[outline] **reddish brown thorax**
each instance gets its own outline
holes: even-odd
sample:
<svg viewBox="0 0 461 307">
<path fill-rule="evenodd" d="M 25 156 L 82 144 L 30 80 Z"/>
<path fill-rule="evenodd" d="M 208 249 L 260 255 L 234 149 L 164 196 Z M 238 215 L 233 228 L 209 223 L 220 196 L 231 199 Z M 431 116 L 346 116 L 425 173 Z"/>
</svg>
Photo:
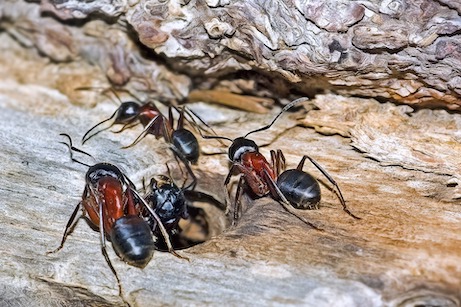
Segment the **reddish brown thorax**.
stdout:
<svg viewBox="0 0 461 307">
<path fill-rule="evenodd" d="M 161 114 L 157 108 L 152 105 L 148 103 L 149 104 L 144 104 L 144 105 L 140 107 L 139 117 L 141 121 L 144 120 L 148 121 L 145 124 L 146 124 L 151 120 L 157 116 L 161 115 Z M 142 123 L 143 124 L 144 126 L 144 123 Z"/>
<path fill-rule="evenodd" d="M 242 155 L 242 159 L 241 160 L 243 165 L 246 167 L 250 168 L 256 172 L 258 176 L 263 178 L 265 177 L 264 170 L 268 173 L 271 178 L 275 180 L 276 176 L 274 171 L 271 166 L 266 159 L 261 153 L 257 152 L 247 152 Z"/>
<path fill-rule="evenodd" d="M 169 123 L 156 107 L 152 104 L 148 103 L 140 107 L 139 119 L 142 125 L 145 127 L 151 123 L 151 121 L 155 119 L 155 123 L 150 127 L 149 132 L 154 135 L 157 139 L 163 136 L 163 132 L 165 128 L 168 135 L 172 134 L 171 133 L 172 127 L 170 127 Z"/>
<path fill-rule="evenodd" d="M 267 195 L 270 191 L 267 181 L 268 174 L 275 181 L 275 173 L 270 165 L 262 154 L 258 152 L 247 152 L 242 155 L 241 162 L 242 166 L 241 171 L 242 172 L 246 182 L 253 192 L 258 196 L 262 196 Z"/>
<path fill-rule="evenodd" d="M 131 192 L 128 188 L 124 194 L 121 182 L 115 178 L 111 177 L 104 177 L 99 180 L 96 187 L 96 193 L 89 192 L 89 194 L 83 201 L 83 205 L 88 214 L 91 221 L 95 226 L 99 227 L 99 210 L 98 199 L 103 209 L 103 216 L 104 230 L 106 234 L 110 233 L 114 222 L 118 219 L 128 214 L 136 215 L 136 210 Z"/>
</svg>

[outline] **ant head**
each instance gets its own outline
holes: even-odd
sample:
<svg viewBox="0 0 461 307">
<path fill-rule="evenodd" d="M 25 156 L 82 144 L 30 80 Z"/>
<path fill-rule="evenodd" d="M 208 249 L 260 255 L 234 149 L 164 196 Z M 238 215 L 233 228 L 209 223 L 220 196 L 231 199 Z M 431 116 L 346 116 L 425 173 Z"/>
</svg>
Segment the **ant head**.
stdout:
<svg viewBox="0 0 461 307">
<path fill-rule="evenodd" d="M 140 112 L 140 106 L 137 102 L 131 101 L 126 101 L 128 102 L 123 102 L 117 110 L 114 122 L 116 124 L 125 124 L 130 123 L 134 120 L 136 119 Z"/>
<path fill-rule="evenodd" d="M 151 191 L 157 190 L 159 188 L 165 185 L 171 185 L 173 184 L 171 179 L 167 176 L 163 175 L 156 175 L 156 176 L 151 178 L 150 182 L 148 187 L 152 190 Z"/>
<path fill-rule="evenodd" d="M 228 156 L 231 161 L 236 162 L 240 162 L 241 160 L 242 155 L 247 152 L 258 152 L 259 148 L 256 143 L 252 140 L 248 139 L 244 137 L 240 137 L 235 139 L 229 148 L 228 152 Z"/>
<path fill-rule="evenodd" d="M 125 177 L 121 171 L 120 170 L 120 169 L 113 165 L 108 163 L 97 163 L 96 165 L 90 166 L 86 174 L 86 180 L 87 184 L 94 186 L 96 185 L 99 180 L 100 179 L 104 177 L 112 177 L 122 182 L 125 182 Z"/>
</svg>

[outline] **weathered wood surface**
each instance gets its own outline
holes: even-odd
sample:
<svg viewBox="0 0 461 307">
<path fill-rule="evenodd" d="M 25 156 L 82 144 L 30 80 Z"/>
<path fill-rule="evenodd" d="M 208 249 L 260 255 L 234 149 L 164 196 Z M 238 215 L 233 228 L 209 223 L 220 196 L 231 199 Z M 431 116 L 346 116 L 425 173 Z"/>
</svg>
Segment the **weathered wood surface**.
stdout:
<svg viewBox="0 0 461 307">
<path fill-rule="evenodd" d="M 107 0 L 102 1 L 44 0 L 40 3 L 5 0 L 0 5 L 0 27 L 26 46 L 35 48 L 55 61 L 65 62 L 81 58 L 100 67 L 115 85 L 127 84 L 133 89 L 150 93 L 165 99 L 185 99 L 191 89 L 226 89 L 242 94 L 284 99 L 292 93 L 307 95 L 331 90 L 340 94 L 377 98 L 421 106 L 436 106 L 459 111 L 461 104 L 461 33 L 460 5 L 453 1 L 434 1 L 378 0 L 356 1 L 333 0 L 324 2 L 302 0 L 280 1 L 241 0 L 237 1 L 180 1 L 146 0 L 129 1 Z"/>
<path fill-rule="evenodd" d="M 346 98 L 324 94 L 311 103 L 304 103 L 308 113 L 287 114 L 269 131 L 255 135 L 259 144 L 270 144 L 261 150 L 266 155 L 269 149 L 283 148 L 290 166 L 295 166 L 303 154 L 309 154 L 322 164 L 339 183 L 350 209 L 364 219 L 357 221 L 345 214 L 327 185 L 322 185 L 323 199 L 320 210 L 299 213 L 326 230 L 322 233 L 311 229 L 284 211 L 280 205 L 268 198 L 250 202 L 238 226 L 227 230 L 204 244 L 182 251 L 191 261 L 180 260 L 166 253 L 157 252 L 147 267 L 141 270 L 121 262 L 109 246 L 109 255 L 121 278 L 127 299 L 133 306 L 172 305 L 217 305 L 392 306 L 461 306 L 461 215 L 459 183 L 461 115 L 439 111 L 410 112 L 410 108 L 378 103 L 373 100 Z M 57 64 L 21 48 L 5 34 L 0 34 L 0 164 L 0 247 L 0 306 L 94 306 L 121 305 L 116 282 L 101 253 L 98 234 L 81 219 L 62 251 L 52 255 L 44 254 L 59 244 L 64 226 L 83 190 L 85 167 L 69 162 L 67 149 L 60 142 L 59 132 L 68 132 L 77 141 L 90 126 L 112 113 L 117 105 L 100 95 L 71 90 L 91 80 L 104 80 L 104 73 L 82 61 L 66 64 Z M 174 161 L 161 142 L 149 137 L 130 150 L 119 149 L 137 136 L 138 129 L 120 134 L 104 133 L 82 147 L 99 159 L 119 165 L 139 185 L 142 178 L 165 172 L 165 161 Z M 191 105 L 221 133 L 234 138 L 268 121 L 274 114 L 254 115 L 205 104 Z M 219 192 L 228 168 L 226 155 L 204 155 L 196 169 L 201 181 L 200 187 L 214 187 Z M 226 150 L 218 143 L 201 139 L 203 151 L 209 153 Z M 325 182 L 311 166 L 305 167 Z"/>
</svg>

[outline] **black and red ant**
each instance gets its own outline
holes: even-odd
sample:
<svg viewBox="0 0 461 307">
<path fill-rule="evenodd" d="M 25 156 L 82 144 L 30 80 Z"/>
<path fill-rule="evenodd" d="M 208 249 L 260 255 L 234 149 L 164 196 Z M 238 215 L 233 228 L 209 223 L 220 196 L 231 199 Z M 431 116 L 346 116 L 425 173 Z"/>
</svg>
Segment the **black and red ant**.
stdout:
<svg viewBox="0 0 461 307">
<path fill-rule="evenodd" d="M 60 245 L 54 250 L 47 253 L 54 253 L 63 248 L 65 242 L 73 227 L 79 208 L 84 212 L 81 216 L 86 217 L 93 226 L 99 229 L 102 253 L 117 281 L 119 289 L 119 295 L 123 298 L 120 280 L 108 256 L 106 249 L 106 238 L 110 241 L 117 255 L 124 261 L 131 265 L 142 268 L 146 266 L 152 257 L 155 249 L 155 245 L 151 228 L 141 214 L 141 210 L 153 220 L 163 236 L 170 252 L 180 258 L 185 258 L 175 252 L 169 240 L 168 234 L 159 216 L 152 210 L 138 193 L 133 183 L 114 165 L 107 163 L 98 163 L 91 166 L 73 158 L 73 152 L 79 152 L 89 156 L 91 155 L 73 146 L 71 137 L 66 134 L 60 134 L 68 138 L 68 143 L 60 142 L 69 147 L 71 160 L 89 167 L 85 177 L 86 182 L 81 201 L 77 204 L 66 225 Z"/>
<path fill-rule="evenodd" d="M 88 130 L 82 138 L 82 144 L 101 132 L 111 128 L 114 125 L 120 124 L 124 126 L 118 132 L 133 127 L 140 123 L 145 127 L 140 135 L 129 145 L 121 148 L 128 148 L 133 146 L 140 142 L 147 134 L 152 134 L 158 139 L 163 137 L 170 147 L 176 157 L 182 161 L 192 178 L 192 181 L 187 188 L 190 189 L 194 188 L 196 184 L 196 177 L 188 163 L 196 164 L 198 160 L 200 151 L 198 140 L 193 133 L 184 127 L 185 113 L 189 114 L 189 122 L 201 132 L 200 128 L 194 118 L 195 117 L 206 126 L 209 126 L 196 114 L 188 110 L 184 107 L 180 109 L 170 106 L 168 109 L 168 118 L 164 116 L 153 102 L 149 102 L 142 105 L 133 101 L 128 101 L 122 102 L 120 98 L 115 91 L 111 89 L 114 94 L 122 104 L 119 107 L 110 117 L 100 122 Z M 95 129 L 104 123 L 111 121 L 113 122 L 107 127 L 90 134 Z M 173 108 L 179 113 L 176 130 L 174 127 Z M 89 88 L 78 88 L 85 90 Z"/>
<path fill-rule="evenodd" d="M 321 193 L 319 185 L 316 179 L 308 173 L 301 171 L 307 157 L 322 173 L 333 185 L 345 212 L 354 218 L 360 219 L 348 210 L 341 192 L 338 185 L 328 173 L 316 162 L 305 154 L 297 169 L 287 170 L 280 174 L 280 170 L 284 169 L 285 159 L 281 151 L 271 151 L 271 160 L 270 164 L 260 152 L 258 146 L 253 140 L 246 138 L 251 134 L 269 129 L 282 114 L 294 106 L 307 100 L 307 98 L 299 98 L 286 105 L 268 125 L 248 132 L 245 136 L 234 139 L 222 136 L 204 136 L 205 138 L 216 139 L 223 139 L 232 142 L 228 150 L 228 156 L 232 164 L 224 183 L 227 187 L 231 178 L 235 173 L 242 174 L 238 182 L 236 194 L 234 201 L 234 224 L 238 219 L 238 213 L 240 209 L 240 197 L 242 196 L 244 187 L 248 187 L 256 196 L 261 197 L 269 194 L 275 199 L 279 201 L 286 210 L 307 224 L 314 228 L 319 229 L 317 227 L 296 213 L 291 206 L 298 209 L 312 209 L 317 208 L 321 198 Z"/>
</svg>

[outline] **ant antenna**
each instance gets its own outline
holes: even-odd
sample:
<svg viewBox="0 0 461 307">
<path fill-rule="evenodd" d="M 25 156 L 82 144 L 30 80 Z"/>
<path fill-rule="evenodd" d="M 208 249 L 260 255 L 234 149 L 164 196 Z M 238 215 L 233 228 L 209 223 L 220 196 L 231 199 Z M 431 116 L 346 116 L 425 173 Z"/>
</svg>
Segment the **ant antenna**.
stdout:
<svg viewBox="0 0 461 307">
<path fill-rule="evenodd" d="M 195 112 L 193 110 L 183 106 L 181 110 L 177 107 L 175 106 L 171 106 L 180 114 L 182 109 L 189 117 L 191 119 L 186 119 L 201 136 L 206 139 L 222 139 L 227 140 L 233 142 L 233 140 L 229 138 L 222 136 L 218 136 L 217 134 L 211 126 L 207 123 Z M 194 117 L 198 119 L 205 127 L 211 131 L 214 135 L 204 135 L 202 130 L 203 128 L 195 121 Z"/>
<path fill-rule="evenodd" d="M 110 117 L 98 123 L 92 127 L 86 132 L 82 138 L 82 145 L 90 139 L 96 135 L 102 132 L 111 128 L 114 124 L 113 124 L 94 133 L 89 136 L 87 135 L 91 134 L 89 133 L 102 124 L 111 120 L 115 117 L 119 110 L 118 108 Z"/>
<path fill-rule="evenodd" d="M 203 135 L 201 136 L 205 139 L 214 139 L 227 140 L 231 142 L 234 142 L 234 140 L 230 138 L 223 136 L 219 136 L 215 135 L 217 136 L 209 135 Z"/>
<path fill-rule="evenodd" d="M 282 114 L 288 110 L 296 105 L 308 100 L 310 99 L 306 97 L 302 97 L 293 101 L 286 105 L 272 121 L 271 123 L 265 126 L 249 132 L 243 137 L 246 138 L 247 138 L 248 135 L 265 130 L 269 129 Z"/>
<path fill-rule="evenodd" d="M 70 136 L 68 134 L 64 133 L 60 133 L 61 136 L 66 136 L 69 142 L 68 143 L 64 142 L 58 142 L 67 146 L 69 150 L 71 160 L 78 163 L 88 167 L 90 167 L 90 165 L 85 163 L 78 160 L 73 157 L 73 153 L 74 151 L 77 152 L 84 154 L 92 158 L 94 157 L 90 154 L 73 146 L 72 140 Z"/>
<path fill-rule="evenodd" d="M 269 129 L 282 114 L 291 108 L 299 104 L 308 100 L 310 99 L 306 97 L 302 97 L 293 101 L 286 105 L 272 121 L 271 123 L 263 127 L 254 130 L 247 133 L 243 138 L 245 138 L 249 135 L 258 132 Z M 232 139 L 227 137 L 214 135 L 204 135 L 200 133 L 203 138 L 208 139 L 216 139 L 227 140 L 233 143 L 235 141 Z"/>
</svg>

